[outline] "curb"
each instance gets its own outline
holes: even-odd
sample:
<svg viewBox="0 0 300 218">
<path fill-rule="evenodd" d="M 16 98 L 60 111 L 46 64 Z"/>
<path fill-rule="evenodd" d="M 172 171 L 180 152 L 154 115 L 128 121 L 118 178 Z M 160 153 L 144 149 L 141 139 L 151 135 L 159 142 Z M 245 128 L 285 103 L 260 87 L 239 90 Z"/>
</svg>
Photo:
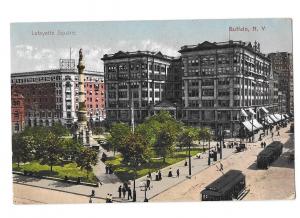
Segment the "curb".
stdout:
<svg viewBox="0 0 300 218">
<path fill-rule="evenodd" d="M 24 173 L 19 171 L 14 171 L 11 173 L 27 177 L 31 177 L 43 179 L 47 179 L 50 180 L 57 181 L 65 183 L 69 183 L 81 185 L 93 187 L 99 187 L 99 185 L 94 183 L 83 182 L 77 183 L 77 181 L 71 180 L 66 181 L 63 179 L 54 177 L 42 176 L 28 175 L 24 175 Z"/>
</svg>

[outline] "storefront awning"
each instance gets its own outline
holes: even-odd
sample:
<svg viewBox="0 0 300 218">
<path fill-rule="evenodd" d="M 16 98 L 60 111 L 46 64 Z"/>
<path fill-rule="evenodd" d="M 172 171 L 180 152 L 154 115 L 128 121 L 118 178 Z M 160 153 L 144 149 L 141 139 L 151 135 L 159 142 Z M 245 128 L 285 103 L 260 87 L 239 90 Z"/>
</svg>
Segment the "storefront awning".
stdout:
<svg viewBox="0 0 300 218">
<path fill-rule="evenodd" d="M 253 124 L 253 129 L 252 127 L 252 123 L 251 125 L 250 121 L 246 120 L 248 121 L 244 121 L 243 124 L 248 131 L 251 132 L 256 130 L 257 129 Z"/>
<path fill-rule="evenodd" d="M 284 119 L 284 116 L 279 114 L 274 114 L 275 117 L 280 121 Z"/>
<path fill-rule="evenodd" d="M 269 113 L 269 112 L 265 107 L 261 107 L 261 110 L 265 112 L 263 113 Z"/>
<path fill-rule="evenodd" d="M 275 123 L 279 121 L 274 115 L 273 115 L 268 116 L 274 121 L 272 122 L 276 122 Z"/>
<path fill-rule="evenodd" d="M 244 111 L 246 110 L 241 109 L 241 116 L 247 117 L 248 116 L 246 112 Z"/>
<path fill-rule="evenodd" d="M 252 108 L 248 108 L 249 112 L 254 115 L 256 114 Z"/>
<path fill-rule="evenodd" d="M 269 124 L 273 124 L 274 123 L 272 119 L 268 116 L 267 116 L 264 118 L 267 123 Z"/>
<path fill-rule="evenodd" d="M 254 126 L 258 129 L 260 129 L 264 127 L 255 119 L 253 119 L 253 122 L 251 120 L 250 122 L 253 123 Z"/>
</svg>

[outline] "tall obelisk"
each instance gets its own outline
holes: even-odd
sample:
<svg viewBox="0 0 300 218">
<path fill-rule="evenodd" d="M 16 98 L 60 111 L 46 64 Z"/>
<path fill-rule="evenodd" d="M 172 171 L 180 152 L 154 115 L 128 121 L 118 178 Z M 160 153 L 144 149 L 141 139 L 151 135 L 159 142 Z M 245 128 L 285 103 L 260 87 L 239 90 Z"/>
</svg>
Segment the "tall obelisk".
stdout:
<svg viewBox="0 0 300 218">
<path fill-rule="evenodd" d="M 77 139 L 84 145 L 89 145 L 90 143 L 90 132 L 88 128 L 87 121 L 87 114 L 85 102 L 86 100 L 85 96 L 84 79 L 84 72 L 85 66 L 83 60 L 82 48 L 79 51 L 79 59 L 77 67 L 78 68 L 79 78 L 79 100 L 78 119 Z"/>
</svg>

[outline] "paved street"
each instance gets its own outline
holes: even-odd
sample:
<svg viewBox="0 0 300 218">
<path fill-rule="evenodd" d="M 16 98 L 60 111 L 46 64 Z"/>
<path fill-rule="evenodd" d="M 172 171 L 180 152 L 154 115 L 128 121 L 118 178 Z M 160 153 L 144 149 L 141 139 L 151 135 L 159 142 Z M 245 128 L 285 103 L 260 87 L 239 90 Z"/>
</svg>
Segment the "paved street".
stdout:
<svg viewBox="0 0 300 218">
<path fill-rule="evenodd" d="M 14 203 L 17 204 L 50 204 L 48 203 L 57 204 L 62 204 L 83 203 L 88 203 L 90 199 L 89 197 L 80 195 L 57 191 L 50 190 L 43 188 L 33 187 L 25 185 L 19 184 L 14 183 L 13 189 L 14 193 Z M 94 198 L 92 199 L 93 203 L 100 203 L 105 201 L 102 199 L 98 199 Z"/>
<path fill-rule="evenodd" d="M 247 195 L 245 199 L 272 199 L 276 192 L 281 192 L 276 195 L 278 199 L 285 198 L 292 195 L 294 190 L 293 184 L 294 172 L 293 166 L 287 165 L 279 167 L 275 165 L 280 165 L 280 161 L 286 163 L 286 160 L 279 160 L 267 171 L 255 169 L 255 164 L 256 156 L 261 150 L 259 143 L 247 143 L 249 149 L 247 151 L 235 154 L 233 149 L 223 149 L 223 158 L 222 163 L 226 172 L 228 169 L 241 169 L 246 175 L 247 184 L 251 187 L 251 192 Z M 192 157 L 192 179 L 187 178 L 188 174 L 188 167 L 184 165 L 185 160 L 171 166 L 174 177 L 167 177 L 170 166 L 162 170 L 162 181 L 151 181 L 151 189 L 147 191 L 147 198 L 151 201 L 199 201 L 200 197 L 200 191 L 208 184 L 222 174 L 216 169 L 219 165 L 219 161 L 215 162 L 211 162 L 212 166 L 208 168 L 207 161 L 207 154 L 203 154 L 200 159 Z M 66 195 L 77 196 L 73 198 L 79 200 L 73 203 L 88 200 L 92 190 L 95 190 L 95 197 L 105 199 L 107 193 L 112 193 L 114 201 L 120 202 L 128 200 L 118 198 L 118 194 L 117 190 L 121 183 L 115 175 L 111 175 L 105 174 L 104 164 L 101 161 L 94 169 L 96 176 L 102 181 L 102 185 L 97 188 L 90 187 L 82 185 L 74 185 L 50 180 L 33 178 L 16 175 L 13 176 L 14 182 L 14 187 L 20 190 L 27 189 L 45 188 L 45 192 L 54 192 L 50 190 L 64 191 Z M 284 153 L 293 146 L 293 142 L 286 131 L 289 128 L 281 129 L 281 137 L 273 140 L 280 140 L 284 143 L 286 143 Z M 143 177 L 136 180 L 137 194 L 137 201 L 141 202 L 144 201 L 144 188 L 140 188 L 147 177 Z M 28 196 L 26 191 L 20 191 L 15 196 L 15 202 L 21 202 L 17 199 L 22 199 L 22 196 Z M 266 187 L 271 188 L 273 194 L 268 197 Z M 272 140 L 269 134 L 265 142 L 270 143 Z M 176 176 L 176 170 L 180 169 L 180 175 L 178 179 Z M 19 184 L 26 184 L 26 187 L 20 188 Z M 36 201 L 44 202 L 43 200 L 32 198 Z M 280 179 L 284 175 L 284 181 Z M 57 200 L 63 201 L 63 197 Z M 214 146 L 216 142 L 211 144 Z M 272 186 L 268 185 L 272 182 Z M 284 193 L 281 193 L 284 188 Z M 98 201 L 103 203 L 103 200 Z"/>
<path fill-rule="evenodd" d="M 224 172 L 233 169 L 241 170 L 246 176 L 246 184 L 250 191 L 243 200 L 261 200 L 284 199 L 293 199 L 295 195 L 295 187 L 294 181 L 295 177 L 294 172 L 294 163 L 288 163 L 286 154 L 294 148 L 293 134 L 286 133 L 290 126 L 280 130 L 280 137 L 274 136 L 274 140 L 281 140 L 284 144 L 283 153 L 279 159 L 273 163 L 271 167 L 267 170 L 257 170 L 255 162 L 258 153 L 262 150 L 259 143 L 248 143 L 248 150 L 244 152 L 238 153 L 231 156 L 222 162 L 224 166 Z M 197 174 L 190 179 L 183 182 L 154 197 L 151 201 L 200 201 L 200 192 L 210 183 L 222 175 L 217 169 L 216 167 L 210 167 Z M 265 141 L 268 144 L 273 140 L 269 135 Z"/>
</svg>

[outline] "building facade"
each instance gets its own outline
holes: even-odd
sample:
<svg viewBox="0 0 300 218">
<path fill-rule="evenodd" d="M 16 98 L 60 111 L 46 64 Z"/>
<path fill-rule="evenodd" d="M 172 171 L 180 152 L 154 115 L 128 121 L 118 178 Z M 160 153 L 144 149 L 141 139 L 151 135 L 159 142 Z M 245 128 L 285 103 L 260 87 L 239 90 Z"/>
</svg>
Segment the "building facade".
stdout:
<svg viewBox="0 0 300 218">
<path fill-rule="evenodd" d="M 50 126 L 55 122 L 59 122 L 68 127 L 71 127 L 73 123 L 77 122 L 77 115 L 79 104 L 78 73 L 75 69 L 65 69 L 61 68 L 56 70 L 40 71 L 17 73 L 13 73 L 11 76 L 11 88 L 18 93 L 22 94 L 24 98 L 25 116 L 25 121 L 27 126 L 35 126 L 39 125 L 46 126 Z M 85 71 L 85 77 L 84 82 L 86 93 L 86 99 L 87 117 L 90 122 L 99 122 L 105 119 L 105 90 L 103 73 L 92 71 Z"/>
<path fill-rule="evenodd" d="M 278 79 L 279 85 L 278 90 L 283 93 L 281 95 L 287 97 L 285 98 L 282 97 L 282 102 L 280 98 L 280 104 L 283 104 L 282 109 L 284 114 L 285 113 L 293 113 L 294 111 L 294 95 L 293 74 L 293 63 L 292 54 L 287 52 L 275 52 L 277 53 L 272 53 L 268 54 L 269 59 L 270 58 L 272 66 L 272 70 L 278 74 Z"/>
<path fill-rule="evenodd" d="M 220 129 L 229 130 L 233 135 L 237 135 L 240 130 L 242 120 L 254 118 L 261 122 L 264 113 L 276 110 L 276 102 L 274 103 L 270 88 L 271 66 L 270 60 L 266 56 L 260 52 L 260 45 L 256 41 L 254 44 L 238 41 L 232 41 L 217 43 L 206 42 L 196 45 L 188 45 L 181 47 L 180 51 L 183 64 L 183 95 L 182 120 L 186 123 L 194 126 L 209 127 L 217 133 Z"/>
<path fill-rule="evenodd" d="M 139 51 L 135 52 L 125 52 L 119 51 L 117 53 L 103 56 L 105 81 L 106 99 L 106 106 L 107 120 L 110 122 L 118 121 L 127 122 L 131 122 L 133 113 L 135 122 L 140 122 L 152 114 L 154 114 L 155 105 L 166 99 L 167 78 L 169 77 L 170 69 L 170 65 L 173 58 L 165 55 L 160 52 Z"/>
<path fill-rule="evenodd" d="M 12 129 L 12 133 L 18 133 L 24 130 L 25 126 L 25 115 L 24 98 L 21 94 L 16 92 L 13 90 L 12 89 L 11 100 L 11 111 Z"/>
</svg>

